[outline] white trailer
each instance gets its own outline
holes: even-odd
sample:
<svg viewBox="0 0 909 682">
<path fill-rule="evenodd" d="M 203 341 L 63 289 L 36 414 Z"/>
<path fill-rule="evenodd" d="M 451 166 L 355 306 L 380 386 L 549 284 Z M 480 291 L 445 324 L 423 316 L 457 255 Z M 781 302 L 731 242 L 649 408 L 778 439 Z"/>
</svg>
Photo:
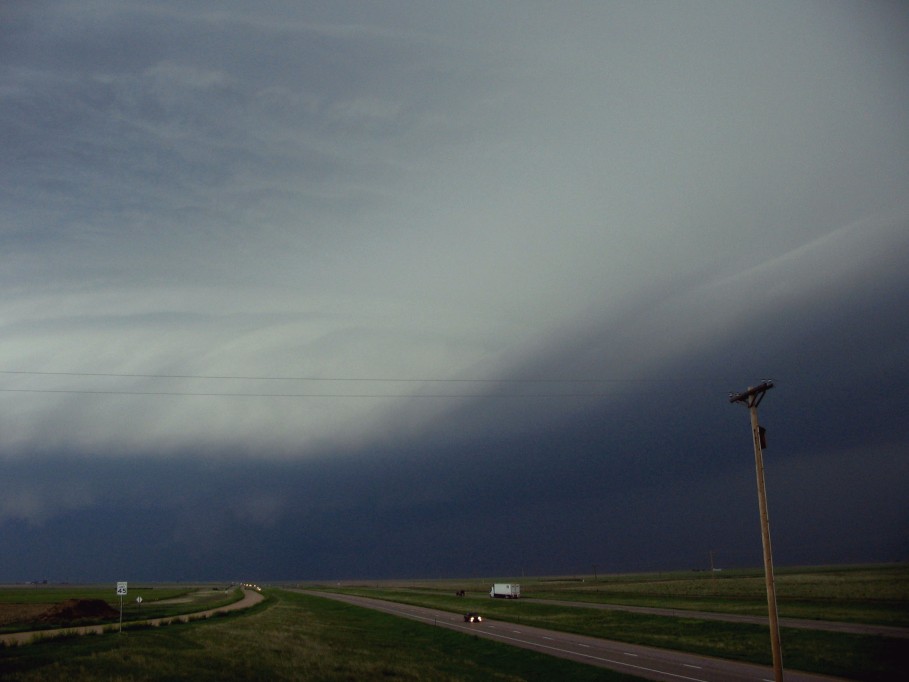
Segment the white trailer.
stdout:
<svg viewBox="0 0 909 682">
<path fill-rule="evenodd" d="M 490 597 L 497 598 L 507 598 L 511 599 L 520 597 L 520 584 L 502 583 L 494 583 L 490 591 Z"/>
</svg>

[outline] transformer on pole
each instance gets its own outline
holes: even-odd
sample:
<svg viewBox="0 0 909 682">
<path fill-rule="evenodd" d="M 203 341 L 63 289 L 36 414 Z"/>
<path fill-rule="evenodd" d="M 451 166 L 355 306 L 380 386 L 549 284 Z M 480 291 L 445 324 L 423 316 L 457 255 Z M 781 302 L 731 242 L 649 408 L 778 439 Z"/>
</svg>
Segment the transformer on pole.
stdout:
<svg viewBox="0 0 909 682">
<path fill-rule="evenodd" d="M 773 388 L 773 382 L 768 380 L 741 393 L 732 393 L 729 398 L 731 403 L 742 403 L 749 408 L 754 449 L 762 538 L 765 577 L 772 653 L 775 682 L 783 682 L 783 668 L 773 567 L 772 553 L 762 454 L 762 449 L 766 447 L 765 430 L 759 425 L 757 409 L 767 390 Z"/>
</svg>

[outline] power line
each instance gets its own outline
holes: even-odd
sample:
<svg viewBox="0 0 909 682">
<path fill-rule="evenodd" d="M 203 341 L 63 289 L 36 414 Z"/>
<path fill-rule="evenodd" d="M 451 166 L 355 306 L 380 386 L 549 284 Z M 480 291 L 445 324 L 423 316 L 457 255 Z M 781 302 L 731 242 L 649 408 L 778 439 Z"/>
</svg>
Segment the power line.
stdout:
<svg viewBox="0 0 909 682">
<path fill-rule="evenodd" d="M 521 393 L 431 393 L 423 392 L 407 393 L 377 392 L 297 392 L 291 393 L 236 391 L 120 390 L 115 389 L 15 388 L 0 388 L 1 393 L 84 394 L 91 395 L 231 397 L 274 398 L 350 398 L 354 399 L 425 398 L 439 399 L 522 398 L 589 398 L 606 397 L 606 393 L 577 391 Z M 302 376 L 200 375 L 96 372 L 0 370 L 0 375 L 36 377 L 48 376 L 56 377 L 171 380 L 214 380 L 296 382 L 373 383 L 402 384 L 463 384 L 467 383 L 509 385 L 600 384 L 625 382 L 629 380 L 565 379 L 553 379 L 431 378 L 324 377 Z"/>
<path fill-rule="evenodd" d="M 588 398 L 609 397 L 607 393 L 515 393 L 467 394 L 462 393 L 442 394 L 412 393 L 414 394 L 376 393 L 363 394 L 355 393 L 261 393 L 239 392 L 189 392 L 167 391 L 130 391 L 71 389 L 16 389 L 0 388 L 0 392 L 7 393 L 81 394 L 139 396 L 186 396 L 209 397 L 242 397 L 283 398 L 399 398 L 409 399 L 422 398 L 463 398 L 470 399 L 493 398 Z"/>
<path fill-rule="evenodd" d="M 363 399 L 418 398 L 445 399 L 521 398 L 530 399 L 574 399 L 611 397 L 615 395 L 601 390 L 573 391 L 570 385 L 581 386 L 630 385 L 637 384 L 672 383 L 672 379 L 594 378 L 446 378 L 356 377 L 278 376 L 171 374 L 58 371 L 0 370 L 0 376 L 101 378 L 120 379 L 243 381 L 278 382 L 307 382 L 413 384 L 440 384 L 531 385 L 546 386 L 562 385 L 565 390 L 559 392 L 545 391 L 532 393 L 512 392 L 443 393 L 341 392 L 328 393 L 318 392 L 297 392 L 291 393 L 236 391 L 199 391 L 135 390 L 60 388 L 0 388 L 0 393 L 71 394 L 141 396 L 251 397 L 256 398 L 341 398 Z"/>
<path fill-rule="evenodd" d="M 416 383 L 577 383 L 581 384 L 608 383 L 649 383 L 656 382 L 665 383 L 665 379 L 658 380 L 615 378 L 598 379 L 586 378 L 575 379 L 555 378 L 429 378 L 404 378 L 280 376 L 211 375 L 172 374 L 119 373 L 97 372 L 81 372 L 61 371 L 57 372 L 37 371 L 0 370 L 1 375 L 98 377 L 113 378 L 187 379 L 202 380 L 290 381 L 357 382 Z"/>
</svg>

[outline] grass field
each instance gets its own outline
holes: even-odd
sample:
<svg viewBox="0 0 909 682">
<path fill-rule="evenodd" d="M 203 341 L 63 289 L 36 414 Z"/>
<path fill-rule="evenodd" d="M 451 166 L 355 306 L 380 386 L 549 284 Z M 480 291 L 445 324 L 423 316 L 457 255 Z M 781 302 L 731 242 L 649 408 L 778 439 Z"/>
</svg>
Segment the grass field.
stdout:
<svg viewBox="0 0 909 682">
<path fill-rule="evenodd" d="M 556 659 L 303 594 L 270 589 L 268 602 L 248 612 L 202 622 L 156 628 L 127 627 L 123 635 L 75 637 L 0 650 L 0 676 L 3 680 L 250 679 L 407 679 L 475 680 L 624 679 L 604 671 Z M 543 604 L 528 600 L 494 600 L 487 597 L 492 579 L 334 583 L 321 587 L 443 608 L 451 611 L 478 610 L 489 617 L 619 640 L 770 664 L 769 639 L 766 627 L 686 618 L 675 618 Z M 725 571 L 721 574 L 679 573 L 615 576 L 572 576 L 520 579 L 524 596 L 576 601 L 627 603 L 745 613 L 765 611 L 761 573 L 753 571 Z M 782 614 L 890 625 L 906 623 L 909 606 L 909 566 L 877 566 L 791 569 L 778 572 Z M 785 667 L 871 681 L 902 679 L 909 664 L 907 640 L 783 628 L 782 635 Z M 455 590 L 467 589 L 468 597 L 455 597 Z M 0 600 L 12 598 L 0 590 Z M 197 590 L 197 598 L 212 598 Z"/>
<path fill-rule="evenodd" d="M 268 601 L 240 615 L 215 618 L 204 622 L 145 629 L 126 629 L 122 635 L 76 637 L 0 650 L 0 679 L 27 682 L 64 679 L 73 681 L 182 680 L 197 682 L 232 680 L 457 680 L 548 681 L 552 680 L 615 681 L 635 679 L 611 672 L 518 649 L 479 638 L 362 609 L 317 597 L 267 589 Z"/>
<path fill-rule="evenodd" d="M 384 581 L 380 583 L 352 582 L 342 583 L 341 587 L 382 588 L 404 588 L 430 594 L 448 595 L 463 589 L 471 596 L 486 597 L 492 582 L 519 582 L 524 597 L 531 598 L 671 608 L 767 616 L 765 584 L 762 571 L 752 569 L 715 572 L 681 572 L 611 575 L 596 577 L 592 575 L 533 578 L 514 577 L 478 580 Z M 775 579 L 780 616 L 909 627 L 909 564 L 813 567 L 777 569 Z"/>
<path fill-rule="evenodd" d="M 345 592 L 388 599 L 405 603 L 457 611 L 474 610 L 494 619 L 615 640 L 767 665 L 771 664 L 769 633 L 766 626 L 687 618 L 675 618 L 614 611 L 556 606 L 518 600 L 466 599 L 445 595 L 419 594 L 409 590 L 350 589 Z M 875 679 L 897 679 L 891 675 L 909 666 L 908 641 L 872 636 L 783 628 L 782 635 L 786 668 L 868 680 Z"/>
<path fill-rule="evenodd" d="M 497 619 L 600 637 L 770 665 L 771 657 L 767 626 L 718 622 L 693 618 L 674 618 L 582 608 L 568 608 L 527 601 L 532 598 L 595 603 L 610 603 L 763 615 L 767 612 L 763 576 L 755 571 L 725 571 L 719 574 L 689 572 L 614 576 L 565 576 L 558 578 L 500 579 L 496 581 L 521 583 L 524 600 L 495 600 L 488 597 L 490 581 L 407 581 L 324 586 L 330 589 L 455 611 L 475 610 Z M 900 626 L 909 625 L 909 565 L 806 568 L 782 570 L 777 577 L 781 616 Z M 785 628 L 781 629 L 785 667 L 859 679 L 902 679 L 902 671 L 909 669 L 909 646 L 906 639 Z M 466 590 L 467 597 L 454 597 L 455 590 Z"/>
<path fill-rule="evenodd" d="M 115 595 L 113 586 L 83 585 L 56 585 L 33 587 L 0 587 L 0 634 L 60 627 L 60 623 L 36 621 L 38 617 L 50 607 L 67 599 L 102 599 L 112 607 L 119 610 L 119 598 Z M 208 586 L 198 587 L 164 585 L 160 586 L 137 586 L 130 589 L 123 601 L 123 622 L 144 619 L 166 617 L 223 606 L 242 598 L 242 590 Z M 137 603 L 136 598 L 142 596 L 141 604 Z"/>
</svg>

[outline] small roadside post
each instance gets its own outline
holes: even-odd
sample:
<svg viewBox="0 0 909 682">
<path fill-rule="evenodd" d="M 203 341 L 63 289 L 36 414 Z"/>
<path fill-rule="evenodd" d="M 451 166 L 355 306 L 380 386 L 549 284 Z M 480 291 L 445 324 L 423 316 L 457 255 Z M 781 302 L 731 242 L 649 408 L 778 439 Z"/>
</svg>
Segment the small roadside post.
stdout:
<svg viewBox="0 0 909 682">
<path fill-rule="evenodd" d="M 116 594 L 118 595 L 120 608 L 119 625 L 118 633 L 122 635 L 122 626 L 123 604 L 123 597 L 127 595 L 127 590 L 128 582 L 116 582 Z"/>
</svg>

